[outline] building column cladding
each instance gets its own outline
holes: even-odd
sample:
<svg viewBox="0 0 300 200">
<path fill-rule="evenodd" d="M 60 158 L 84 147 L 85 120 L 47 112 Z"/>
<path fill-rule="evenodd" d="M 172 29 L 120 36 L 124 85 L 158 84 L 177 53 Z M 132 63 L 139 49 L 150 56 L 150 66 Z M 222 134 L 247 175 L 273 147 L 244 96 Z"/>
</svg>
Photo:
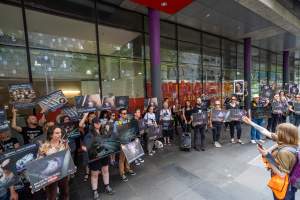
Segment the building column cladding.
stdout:
<svg viewBox="0 0 300 200">
<path fill-rule="evenodd" d="M 283 50 L 283 64 L 282 68 L 283 66 L 282 73 L 283 71 L 282 77 L 283 75 L 282 79 L 283 77 L 282 84 L 283 82 L 283 87 L 287 84 L 289 83 L 289 51 L 285 50 L 284 52 Z"/>
<path fill-rule="evenodd" d="M 251 97 L 251 69 L 252 63 L 251 42 L 251 38 L 245 38 L 244 41 L 244 73 L 245 89 L 245 107 L 248 111 L 250 109 Z"/>
<path fill-rule="evenodd" d="M 156 97 L 158 98 L 158 102 L 161 102 L 162 98 L 161 80 L 161 76 L 160 55 L 160 12 L 157 10 L 149 8 L 148 11 L 148 16 L 149 20 L 148 24 L 149 28 L 149 45 L 150 49 L 151 73 L 152 97 Z"/>
</svg>

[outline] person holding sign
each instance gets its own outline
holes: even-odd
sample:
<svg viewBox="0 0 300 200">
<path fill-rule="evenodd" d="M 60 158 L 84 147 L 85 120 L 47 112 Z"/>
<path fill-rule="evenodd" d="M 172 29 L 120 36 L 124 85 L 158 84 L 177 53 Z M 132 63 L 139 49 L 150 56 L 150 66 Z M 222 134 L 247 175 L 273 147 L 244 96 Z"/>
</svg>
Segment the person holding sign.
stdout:
<svg viewBox="0 0 300 200">
<path fill-rule="evenodd" d="M 214 104 L 214 106 L 212 110 L 211 109 L 211 114 L 209 118 L 209 127 L 212 128 L 213 137 L 213 141 L 216 148 L 218 148 L 222 147 L 222 146 L 219 141 L 225 117 L 226 113 L 226 111 L 221 109 L 221 102 L 218 100 L 216 100 Z"/>
<path fill-rule="evenodd" d="M 275 94 L 272 103 L 272 132 L 275 132 L 277 125 L 283 123 L 285 119 L 284 113 L 285 113 L 287 109 L 287 105 L 281 100 L 285 97 L 280 97 L 280 95 L 279 94 Z"/>
<path fill-rule="evenodd" d="M 242 130 L 241 129 L 241 122 L 238 120 L 235 119 L 229 122 L 230 131 L 231 141 L 232 144 L 236 143 L 234 139 L 234 131 L 236 128 L 237 134 L 237 142 L 241 144 L 244 144 L 241 139 Z M 236 95 L 232 95 L 231 100 L 229 104 L 227 104 L 226 109 L 229 110 L 236 110 L 240 109 L 239 103 Z"/>
<path fill-rule="evenodd" d="M 169 108 L 168 103 L 166 100 L 163 104 L 163 108 L 160 112 L 160 120 L 162 124 L 163 134 L 164 141 L 164 145 L 169 144 L 167 145 L 171 145 L 170 138 L 171 136 L 172 138 L 172 131 L 173 133 L 172 124 L 172 119 L 173 121 L 171 110 Z"/>
<path fill-rule="evenodd" d="M 183 127 L 184 125 L 183 130 L 185 132 L 191 132 L 191 127 L 192 121 L 191 117 L 193 112 L 193 108 L 192 108 L 190 100 L 185 102 L 185 106 L 182 110 L 183 113 L 182 113 L 184 122 Z"/>
<path fill-rule="evenodd" d="M 123 151 L 122 152 L 122 148 L 119 149 L 121 149 L 119 157 L 119 170 L 120 176 L 122 181 L 127 182 L 128 180 L 126 174 L 125 176 L 125 172 L 127 172 L 131 175 L 133 176 L 137 174 L 131 169 L 130 165 L 127 161 L 126 157 Z M 120 116 L 119 120 L 114 123 L 114 128 L 113 132 L 116 133 L 118 132 L 118 127 L 120 127 L 129 123 L 129 121 L 127 117 L 127 109 L 123 108 L 122 107 L 119 111 Z"/>
<path fill-rule="evenodd" d="M 251 103 L 251 115 L 253 122 L 259 125 L 260 126 L 262 126 L 264 119 L 265 110 L 270 102 L 267 100 L 264 102 L 260 101 L 260 99 L 259 95 L 253 95 L 253 100 Z M 251 143 L 256 144 L 256 141 L 261 141 L 259 142 L 263 143 L 265 142 L 261 139 L 261 135 L 259 131 L 252 127 L 251 130 Z"/>
<path fill-rule="evenodd" d="M 17 132 L 22 134 L 24 142 L 24 144 L 27 144 L 32 142 L 34 138 L 35 138 L 43 134 L 43 129 L 42 127 L 46 121 L 45 116 L 42 109 L 41 113 L 43 114 L 42 118 L 38 121 L 37 117 L 33 115 L 29 115 L 27 118 L 26 123 L 27 121 L 27 126 L 25 127 L 21 127 L 17 125 L 16 120 L 17 114 L 17 110 L 14 108 L 12 108 L 12 128 L 17 131 Z"/>
<path fill-rule="evenodd" d="M 157 127 L 156 116 L 154 112 L 154 106 L 150 105 L 147 110 L 146 115 L 145 113 L 144 120 L 147 127 L 153 126 L 151 127 Z M 152 156 L 156 153 L 155 152 L 153 149 L 154 145 L 154 141 L 152 138 L 151 140 L 149 136 L 147 136 L 147 150 L 149 155 Z"/>
<path fill-rule="evenodd" d="M 191 119 L 193 124 L 194 130 L 194 146 L 195 150 L 200 151 L 200 149 L 203 151 L 205 151 L 205 130 L 207 122 L 207 106 L 204 104 L 203 103 L 200 97 L 198 97 L 196 101 L 196 105 L 193 110 L 193 115 L 192 113 Z"/>
<path fill-rule="evenodd" d="M 107 156 L 106 157 L 98 159 L 89 163 L 89 168 L 91 171 L 91 185 L 93 192 L 94 198 L 95 200 L 99 200 L 100 196 L 98 190 L 98 181 L 100 172 L 100 170 L 102 175 L 104 186 L 105 184 L 105 192 L 109 194 L 113 194 L 114 192 L 110 186 L 109 183 L 109 168 L 110 158 L 111 157 Z M 101 137 L 101 131 L 100 133 L 101 125 L 101 124 L 98 118 L 94 118 L 92 121 L 91 128 L 88 134 L 85 136 L 84 141 L 84 150 L 90 150 L 95 142 L 97 137 Z"/>
<path fill-rule="evenodd" d="M 38 158 L 42 158 L 50 155 L 70 148 L 68 146 L 67 141 L 66 141 L 62 139 L 62 130 L 61 128 L 57 126 L 53 126 L 48 129 L 47 134 L 47 138 L 46 142 L 41 145 L 39 149 L 38 156 Z M 66 177 L 49 185 L 46 188 L 47 199 L 50 200 L 56 200 L 57 196 L 57 189 L 59 186 L 59 190 L 63 200 L 68 200 L 69 198 L 69 184 L 68 177 Z"/>
<path fill-rule="evenodd" d="M 1 132 L 0 130 L 0 153 L 3 153 L 10 150 L 16 149 L 20 147 L 20 145 L 17 139 L 12 137 L 11 136 L 11 132 L 10 134 L 9 130 L 8 130 Z"/>
<path fill-rule="evenodd" d="M 266 163 L 267 169 L 271 171 L 271 178 L 268 184 L 268 186 L 273 190 L 274 200 L 280 199 L 289 200 L 294 200 L 297 189 L 292 183 L 290 178 L 292 177 L 294 168 L 297 164 L 297 150 L 299 146 L 298 129 L 293 125 L 289 123 L 283 123 L 278 125 L 275 133 L 273 133 L 251 121 L 248 117 L 243 117 L 243 121 L 247 124 L 258 130 L 264 135 L 268 137 L 277 142 L 277 145 L 270 151 L 266 150 L 262 145 L 258 145 L 258 150 L 262 155 L 263 159 Z M 296 176 L 300 177 L 298 174 Z"/>
</svg>

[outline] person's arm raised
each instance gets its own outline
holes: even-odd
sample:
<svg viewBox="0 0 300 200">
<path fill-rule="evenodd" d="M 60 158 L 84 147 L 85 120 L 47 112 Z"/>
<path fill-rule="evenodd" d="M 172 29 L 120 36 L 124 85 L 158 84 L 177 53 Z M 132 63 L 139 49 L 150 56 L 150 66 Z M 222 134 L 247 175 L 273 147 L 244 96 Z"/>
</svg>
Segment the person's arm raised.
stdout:
<svg viewBox="0 0 300 200">
<path fill-rule="evenodd" d="M 12 120 L 11 127 L 15 130 L 20 133 L 21 131 L 22 133 L 22 127 L 18 126 L 17 127 L 16 120 L 17 111 L 13 106 L 12 111 Z"/>
<path fill-rule="evenodd" d="M 88 114 L 89 113 L 84 113 L 84 115 L 80 122 L 79 121 L 79 126 L 80 128 L 84 128 L 85 126 L 85 122 L 87 118 Z"/>
<path fill-rule="evenodd" d="M 244 116 L 243 119 L 244 122 L 249 125 L 256 129 L 261 133 L 267 137 L 272 138 L 273 133 L 270 132 L 265 128 L 258 125 L 249 119 L 248 117 Z"/>
</svg>

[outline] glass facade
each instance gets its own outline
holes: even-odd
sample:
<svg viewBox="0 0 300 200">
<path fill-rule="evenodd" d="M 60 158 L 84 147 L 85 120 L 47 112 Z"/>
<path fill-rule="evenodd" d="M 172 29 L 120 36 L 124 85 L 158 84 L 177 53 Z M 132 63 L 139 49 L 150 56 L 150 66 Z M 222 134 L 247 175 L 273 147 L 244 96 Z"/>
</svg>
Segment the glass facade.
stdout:
<svg viewBox="0 0 300 200">
<path fill-rule="evenodd" d="M 54 90 L 61 89 L 72 103 L 74 96 L 99 93 L 103 96 L 115 95 L 119 96 L 128 95 L 130 99 L 130 108 L 143 107 L 143 98 L 151 95 L 149 39 L 147 16 L 119 8 L 103 3 L 90 1 L 80 4 L 75 3 L 70 8 L 68 1 L 63 0 L 58 3 L 46 1 L 27 0 L 23 8 L 17 1 L 6 1 L 12 4 L 0 3 L 0 82 L 1 102 L 8 103 L 7 84 L 32 81 L 34 87 L 40 95 L 44 95 Z M 196 97 L 206 92 L 211 98 L 223 98 L 233 93 L 233 81 L 244 77 L 243 43 L 230 40 L 183 26 L 161 20 L 161 73 L 163 97 L 173 100 L 178 97 L 182 101 L 188 100 L 195 101 Z M 260 84 L 265 83 L 276 83 L 279 88 L 282 84 L 282 55 L 261 49 L 252 47 L 252 68 L 251 79 L 252 93 L 258 93 Z M 299 82 L 300 64 L 295 60 L 295 80 Z M 23 19 L 22 10 L 26 19 Z M 8 18 L 11 23 L 6 23 Z M 22 23 L 26 21 L 26 26 Z"/>
</svg>

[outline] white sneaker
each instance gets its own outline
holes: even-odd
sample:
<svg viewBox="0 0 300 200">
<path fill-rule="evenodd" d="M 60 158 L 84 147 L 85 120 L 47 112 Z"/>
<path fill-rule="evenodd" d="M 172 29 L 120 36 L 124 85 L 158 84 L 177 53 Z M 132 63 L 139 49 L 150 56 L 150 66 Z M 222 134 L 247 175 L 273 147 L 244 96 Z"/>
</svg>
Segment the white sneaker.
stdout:
<svg viewBox="0 0 300 200">
<path fill-rule="evenodd" d="M 240 144 L 244 144 L 240 138 L 237 142 Z"/>
<path fill-rule="evenodd" d="M 219 143 L 219 142 L 215 142 L 214 144 L 216 148 L 219 148 L 223 146 Z"/>
<path fill-rule="evenodd" d="M 253 144 L 256 144 L 256 141 L 255 140 L 251 140 L 252 145 Z"/>
<path fill-rule="evenodd" d="M 265 143 L 265 141 L 261 139 L 260 138 L 259 142 L 264 143 Z"/>
<path fill-rule="evenodd" d="M 232 145 L 233 144 L 235 144 L 236 143 L 233 137 L 231 140 Z"/>
</svg>

